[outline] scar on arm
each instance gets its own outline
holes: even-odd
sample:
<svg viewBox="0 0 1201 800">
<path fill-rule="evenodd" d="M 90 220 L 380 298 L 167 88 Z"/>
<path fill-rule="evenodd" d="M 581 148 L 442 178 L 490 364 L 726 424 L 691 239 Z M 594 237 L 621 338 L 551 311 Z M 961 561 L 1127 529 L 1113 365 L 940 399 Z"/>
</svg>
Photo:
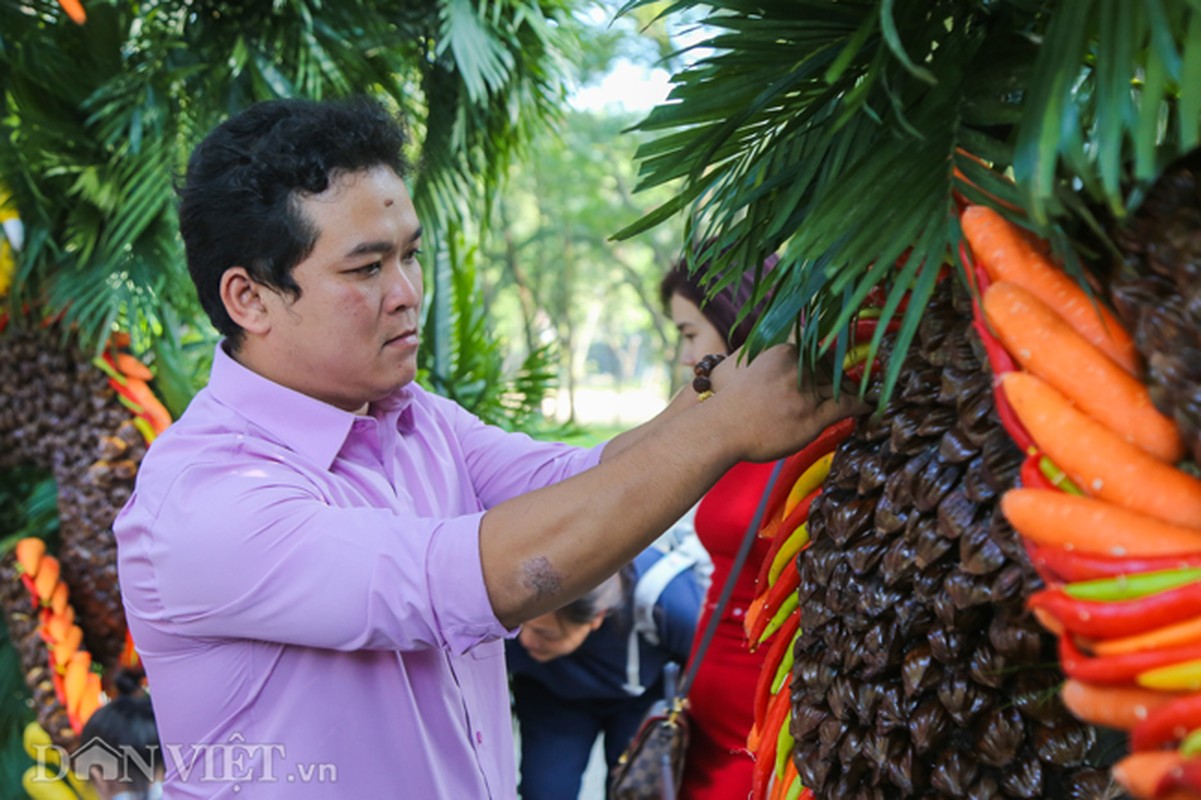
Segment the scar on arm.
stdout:
<svg viewBox="0 0 1201 800">
<path fill-rule="evenodd" d="M 537 598 L 557 595 L 562 589 L 561 576 L 545 556 L 539 556 L 522 563 L 522 582 L 525 587 L 533 591 Z"/>
</svg>

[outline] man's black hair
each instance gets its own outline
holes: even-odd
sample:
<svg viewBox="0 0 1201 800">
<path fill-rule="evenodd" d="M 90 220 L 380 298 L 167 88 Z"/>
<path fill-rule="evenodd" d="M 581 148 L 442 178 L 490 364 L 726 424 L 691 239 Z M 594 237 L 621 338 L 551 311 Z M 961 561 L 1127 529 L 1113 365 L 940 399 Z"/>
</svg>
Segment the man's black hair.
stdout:
<svg viewBox="0 0 1201 800">
<path fill-rule="evenodd" d="M 202 305 L 216 328 L 237 348 L 244 332 L 228 315 L 220 296 L 220 279 L 229 267 L 243 266 L 255 281 L 296 297 L 300 290 L 290 273 L 312 251 L 319 233 L 299 210 L 296 199 L 325 191 L 337 175 L 386 165 L 403 179 L 409 170 L 403 152 L 407 137 L 402 123 L 373 99 L 357 97 L 330 101 L 291 99 L 260 102 L 220 124 L 193 151 L 181 192 L 180 225 L 190 273 Z"/>
</svg>

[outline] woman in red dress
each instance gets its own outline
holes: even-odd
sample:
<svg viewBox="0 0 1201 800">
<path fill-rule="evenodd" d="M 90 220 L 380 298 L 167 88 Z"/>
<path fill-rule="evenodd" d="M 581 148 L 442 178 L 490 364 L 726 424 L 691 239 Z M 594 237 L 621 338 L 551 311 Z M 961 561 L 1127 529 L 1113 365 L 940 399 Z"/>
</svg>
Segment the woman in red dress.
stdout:
<svg viewBox="0 0 1201 800">
<path fill-rule="evenodd" d="M 771 542 L 756 539 L 688 693 L 692 736 L 679 797 L 688 800 L 744 800 L 751 792 L 753 760 L 745 745 L 753 720 L 753 691 L 765 658 L 766 647 L 750 653 L 742 623 L 755 593 L 755 575 Z M 661 298 L 681 336 L 680 363 L 690 368 L 708 353 L 728 354 L 743 344 L 757 316 L 752 312 L 735 327 L 736 315 L 752 296 L 753 270 L 709 299 L 697 273 L 691 274 L 682 262 L 666 275 L 660 287 Z M 700 501 L 695 518 L 696 533 L 713 561 L 713 572 L 698 625 L 694 651 L 720 597 L 736 556 L 774 465 L 743 462 L 729 470 Z M 774 256 L 765 263 L 765 270 L 775 266 Z"/>
</svg>

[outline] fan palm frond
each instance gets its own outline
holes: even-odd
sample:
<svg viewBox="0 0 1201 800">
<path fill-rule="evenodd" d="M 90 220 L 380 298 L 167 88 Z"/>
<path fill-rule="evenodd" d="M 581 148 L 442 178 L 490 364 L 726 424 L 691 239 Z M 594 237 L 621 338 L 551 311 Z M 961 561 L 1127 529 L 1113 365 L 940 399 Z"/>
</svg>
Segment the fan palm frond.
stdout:
<svg viewBox="0 0 1201 800">
<path fill-rule="evenodd" d="M 672 95 L 636 126 L 659 136 L 640 150 L 643 188 L 684 179 L 676 197 L 617 235 L 630 237 L 682 209 L 690 213 L 689 243 L 717 241 L 723 253 L 708 266 L 714 289 L 733 279 L 743 264 L 756 264 L 773 251 L 782 258 L 759 291 L 773 297 L 749 344 L 752 351 L 797 333 L 804 369 L 839 374 L 845 339 L 837 336 L 874 286 L 883 283 L 890 292 L 881 323 L 899 317 L 898 347 L 902 353 L 911 340 L 934 282 L 962 238 L 955 217 L 957 197 L 989 205 L 1050 240 L 1071 271 L 1081 273 L 1071 241 L 1083 225 L 1101 231 L 1081 193 L 1120 217 L 1139 189 L 1201 131 L 1186 62 L 1201 48 L 1197 9 L 1185 2 L 1118 3 L 1095 0 L 980 2 L 874 0 L 762 2 L 720 0 L 704 3 L 711 35 L 693 49 L 701 56 L 675 76 Z M 701 2 L 678 0 L 664 14 L 702 7 Z M 897 377 L 899 358 L 886 376 L 884 403 Z"/>
</svg>

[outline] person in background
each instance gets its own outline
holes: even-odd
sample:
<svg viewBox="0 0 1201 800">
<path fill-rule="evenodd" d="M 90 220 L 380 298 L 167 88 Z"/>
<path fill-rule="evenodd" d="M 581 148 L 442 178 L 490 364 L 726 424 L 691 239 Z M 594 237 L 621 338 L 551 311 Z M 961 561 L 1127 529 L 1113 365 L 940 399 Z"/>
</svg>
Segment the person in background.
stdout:
<svg viewBox="0 0 1201 800">
<path fill-rule="evenodd" d="M 652 546 L 612 577 L 573 603 L 525 623 L 517 639 L 507 642 L 514 707 L 520 728 L 520 793 L 523 800 L 565 800 L 578 797 L 583 775 L 597 737 L 602 734 L 605 758 L 610 772 L 637 730 L 649 707 L 664 695 L 663 669 L 670 661 L 682 666 L 691 646 L 703 593 L 695 555 L 679 549 L 666 553 Z"/>
<path fill-rule="evenodd" d="M 755 593 L 754 579 L 770 542 L 756 538 L 688 693 L 691 736 L 679 797 L 689 800 L 729 800 L 746 798 L 751 790 L 753 761 L 745 745 L 753 721 L 753 692 L 766 652 L 750 652 L 742 622 Z M 755 278 L 753 269 L 746 270 L 740 279 L 709 296 L 703 281 L 704 265 L 692 272 L 682 258 L 662 279 L 659 296 L 680 335 L 679 362 L 690 369 L 707 354 L 729 354 L 744 344 L 760 309 L 753 309 L 735 324 L 739 313 L 751 299 Z M 738 550 L 769 479 L 773 464 L 744 462 L 733 465 L 699 501 L 694 520 L 696 534 L 712 560 L 713 569 L 697 632 L 704 631 L 725 585 Z M 764 273 L 773 268 L 777 260 L 773 255 L 764 265 Z"/>
<path fill-rule="evenodd" d="M 101 800 L 158 800 L 163 796 L 161 747 L 150 697 L 142 687 L 139 673 L 123 670 L 116 674 L 113 684 L 118 696 L 99 708 L 90 716 L 80 735 L 81 749 L 90 750 L 94 740 L 121 754 L 121 767 L 116 775 L 105 776 L 97 765 L 85 766 L 77 762 L 74 768 L 79 776 L 88 780 Z"/>
</svg>

